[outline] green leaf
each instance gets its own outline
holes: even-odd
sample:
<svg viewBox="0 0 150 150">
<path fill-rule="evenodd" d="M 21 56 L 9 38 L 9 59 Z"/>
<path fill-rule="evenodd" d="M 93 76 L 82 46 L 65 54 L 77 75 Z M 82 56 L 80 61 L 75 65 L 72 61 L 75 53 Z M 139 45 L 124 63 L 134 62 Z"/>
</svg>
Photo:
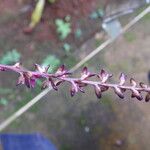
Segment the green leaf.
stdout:
<svg viewBox="0 0 150 150">
<path fill-rule="evenodd" d="M 90 18 L 93 19 L 98 19 L 99 16 L 98 15 L 96 11 L 95 11 L 91 13 Z"/>
<path fill-rule="evenodd" d="M 91 13 L 90 18 L 93 19 L 98 19 L 99 17 L 103 17 L 104 16 L 104 12 L 103 8 L 99 8 L 99 9 Z"/>
<path fill-rule="evenodd" d="M 33 28 L 37 25 L 35 24 L 38 24 L 40 22 L 42 15 L 45 4 L 45 0 L 38 0 L 38 1 L 34 10 L 32 14 L 31 19 L 30 27 Z"/>
<path fill-rule="evenodd" d="M 104 15 L 104 10 L 101 8 L 100 7 L 97 11 L 97 13 L 99 17 L 103 17 Z"/>
<path fill-rule="evenodd" d="M 66 43 L 64 43 L 63 48 L 66 53 L 70 52 L 71 48 L 70 44 Z"/>
<path fill-rule="evenodd" d="M 18 50 L 14 49 L 11 51 L 9 51 L 0 58 L 0 63 L 3 64 L 11 64 L 19 61 L 21 56 L 21 54 L 16 51 Z"/>
<path fill-rule="evenodd" d="M 57 29 L 57 33 L 59 33 L 59 36 L 61 40 L 64 40 L 71 32 L 71 26 L 70 22 L 65 22 L 64 20 L 60 19 L 56 19 L 55 22 Z"/>
<path fill-rule="evenodd" d="M 8 104 L 8 100 L 4 98 L 1 98 L 0 101 L 0 105 L 7 106 Z"/>
</svg>

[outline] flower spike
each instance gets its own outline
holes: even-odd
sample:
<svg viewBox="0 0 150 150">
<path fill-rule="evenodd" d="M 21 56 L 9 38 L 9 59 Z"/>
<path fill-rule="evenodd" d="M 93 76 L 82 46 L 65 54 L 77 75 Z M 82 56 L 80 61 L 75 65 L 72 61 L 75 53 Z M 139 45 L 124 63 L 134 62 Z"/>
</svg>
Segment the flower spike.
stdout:
<svg viewBox="0 0 150 150">
<path fill-rule="evenodd" d="M 50 66 L 46 67 L 41 66 L 37 64 L 35 64 L 35 71 L 31 71 L 24 69 L 20 63 L 16 63 L 16 64 L 12 66 L 6 65 L 1 65 L 0 63 L 0 71 L 7 71 L 7 70 L 15 72 L 19 74 L 19 79 L 18 77 L 17 85 L 25 84 L 28 88 L 34 88 L 35 84 L 38 79 L 44 79 L 43 83 L 42 84 L 42 89 L 49 88 L 51 85 L 54 90 L 58 90 L 58 86 L 65 82 L 66 82 L 70 83 L 71 87 L 70 92 L 72 97 L 73 96 L 78 92 L 80 91 L 80 92 L 84 93 L 84 91 L 85 87 L 90 85 L 95 88 L 94 89 L 95 93 L 98 98 L 101 98 L 103 92 L 104 92 L 110 89 L 113 89 L 114 93 L 122 99 L 125 97 L 124 94 L 125 91 L 131 91 L 131 98 L 135 98 L 139 100 L 140 102 L 143 98 L 142 93 L 145 92 L 146 94 L 145 98 L 145 102 L 149 102 L 150 100 L 150 87 L 144 83 L 140 82 L 138 87 L 137 83 L 132 77 L 130 80 L 130 84 L 129 86 L 125 85 L 126 79 L 127 81 L 127 77 L 125 74 L 121 73 L 119 79 L 119 83 L 116 84 L 108 83 L 108 79 L 112 77 L 112 74 L 110 74 L 103 69 L 100 70 L 99 74 L 93 73 L 90 72 L 87 67 L 84 67 L 81 74 L 81 77 L 77 78 L 74 78 L 69 75 L 71 75 L 65 67 L 64 65 L 63 65 L 57 69 L 56 73 L 50 74 L 49 75 L 48 70 Z M 92 80 L 91 77 L 94 76 L 98 77 L 97 81 Z"/>
</svg>

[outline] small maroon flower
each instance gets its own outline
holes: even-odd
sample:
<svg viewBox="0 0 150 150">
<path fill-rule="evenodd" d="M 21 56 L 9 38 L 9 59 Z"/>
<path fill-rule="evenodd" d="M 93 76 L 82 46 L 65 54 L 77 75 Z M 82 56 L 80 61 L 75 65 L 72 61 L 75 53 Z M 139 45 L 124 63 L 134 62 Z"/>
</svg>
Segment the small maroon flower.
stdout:
<svg viewBox="0 0 150 150">
<path fill-rule="evenodd" d="M 124 95 L 122 91 L 119 87 L 114 87 L 114 90 L 117 95 L 122 99 L 124 98 Z"/>
<path fill-rule="evenodd" d="M 102 93 L 101 88 L 100 86 L 96 85 L 94 87 L 96 96 L 98 97 L 96 98 L 101 98 Z"/>
<path fill-rule="evenodd" d="M 96 75 L 97 74 L 94 74 L 88 71 L 87 67 L 85 67 L 82 69 L 81 78 L 79 79 L 83 80 L 87 80 L 86 79 Z"/>
<path fill-rule="evenodd" d="M 35 82 L 36 84 L 35 80 L 36 81 L 31 72 L 28 71 L 28 72 L 23 73 L 24 81 L 25 85 L 29 88 L 34 88 L 35 86 Z"/>
<path fill-rule="evenodd" d="M 98 76 L 101 80 L 102 83 L 105 83 L 108 79 L 112 77 L 112 74 L 110 74 L 103 69 L 102 68 Z"/>
<path fill-rule="evenodd" d="M 64 78 L 71 74 L 72 73 L 69 73 L 67 69 L 66 69 L 64 65 L 60 66 L 62 67 L 59 67 L 54 76 L 55 77 L 63 77 Z"/>
</svg>

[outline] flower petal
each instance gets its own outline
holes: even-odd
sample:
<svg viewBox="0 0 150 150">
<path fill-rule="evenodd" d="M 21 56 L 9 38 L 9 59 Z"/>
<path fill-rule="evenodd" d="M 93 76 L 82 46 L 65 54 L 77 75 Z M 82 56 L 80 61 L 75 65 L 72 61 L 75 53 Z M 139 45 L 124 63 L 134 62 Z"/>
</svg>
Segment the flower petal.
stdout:
<svg viewBox="0 0 150 150">
<path fill-rule="evenodd" d="M 32 88 L 34 88 L 36 83 L 36 80 L 34 78 L 30 78 L 30 84 Z"/>
<path fill-rule="evenodd" d="M 72 98 L 75 94 L 75 91 L 73 87 L 70 91 L 71 96 Z"/>
<path fill-rule="evenodd" d="M 50 66 L 49 64 L 46 68 L 45 66 L 45 72 L 47 73 L 50 67 Z"/>
<path fill-rule="evenodd" d="M 108 79 L 112 77 L 112 74 L 108 74 L 104 69 L 101 69 L 100 74 L 98 76 L 101 80 L 102 83 L 105 83 Z"/>
<path fill-rule="evenodd" d="M 139 91 L 134 89 L 132 89 L 132 93 L 131 97 L 134 98 L 135 97 L 139 100 L 141 101 L 143 98 Z"/>
<path fill-rule="evenodd" d="M 137 85 L 136 81 L 132 78 L 130 80 L 130 84 L 134 87 L 138 86 Z"/>
<path fill-rule="evenodd" d="M 147 85 L 142 82 L 140 82 L 139 85 L 143 88 L 148 88 L 148 85 Z"/>
<path fill-rule="evenodd" d="M 19 68 L 21 68 L 21 64 L 22 63 L 18 62 L 17 63 L 13 65 L 13 67 L 21 69 Z"/>
<path fill-rule="evenodd" d="M 101 92 L 102 94 L 101 89 L 102 88 L 97 85 L 94 86 L 95 93 L 98 99 L 99 98 L 100 100 L 101 97 Z"/>
<path fill-rule="evenodd" d="M 124 95 L 119 87 L 114 87 L 114 90 L 117 95 L 122 99 L 124 98 Z"/>
<path fill-rule="evenodd" d="M 70 83 L 72 84 L 70 92 L 72 97 L 76 94 L 74 93 L 77 93 L 79 90 L 78 85 L 73 81 Z"/>
<path fill-rule="evenodd" d="M 66 70 L 64 65 L 62 65 L 62 66 L 58 68 L 58 69 L 53 77 L 57 77 L 55 78 L 59 77 L 63 77 L 64 78 L 71 74 L 67 69 Z"/>
<path fill-rule="evenodd" d="M 35 69 L 41 73 L 45 73 L 46 72 L 46 68 L 43 66 L 41 66 L 37 64 L 35 64 Z"/>
<path fill-rule="evenodd" d="M 23 73 L 25 84 L 28 88 L 31 88 L 31 81 L 32 73 L 28 71 L 28 72 Z"/>
<path fill-rule="evenodd" d="M 86 66 L 82 69 L 82 73 L 84 74 L 88 74 L 88 70 Z"/>
<path fill-rule="evenodd" d="M 97 74 L 94 74 L 88 71 L 87 67 L 84 67 L 82 70 L 81 78 L 79 79 L 84 80 L 88 78 L 96 75 Z"/>
<path fill-rule="evenodd" d="M 120 82 L 119 85 L 124 85 L 127 77 L 124 73 L 121 73 L 119 78 Z"/>
<path fill-rule="evenodd" d="M 42 90 L 47 88 L 48 86 L 49 88 L 49 82 L 50 81 L 47 80 L 43 81 L 41 89 L 42 89 Z"/>
<path fill-rule="evenodd" d="M 78 92 L 78 86 L 74 81 L 70 83 L 72 83 L 72 86 L 75 90 L 75 92 Z"/>
<path fill-rule="evenodd" d="M 145 98 L 145 102 L 149 102 L 150 100 L 150 92 L 148 92 Z"/>
<path fill-rule="evenodd" d="M 101 92 L 104 92 L 108 90 L 109 88 L 110 87 L 102 86 L 101 87 Z"/>
<path fill-rule="evenodd" d="M 57 91 L 58 89 L 53 80 L 51 79 L 53 78 L 49 78 L 49 80 L 53 89 Z"/>
<path fill-rule="evenodd" d="M 57 74 L 61 74 L 65 72 L 66 72 L 65 65 L 60 66 L 57 70 L 56 73 Z"/>
<path fill-rule="evenodd" d="M 19 74 L 21 75 L 19 76 L 16 84 L 17 86 L 25 83 L 25 80 L 23 74 Z"/>
<path fill-rule="evenodd" d="M 56 81 L 56 86 L 58 86 L 65 81 L 62 80 L 57 82 Z"/>
<path fill-rule="evenodd" d="M 79 91 L 83 93 L 85 93 L 84 89 L 82 88 L 84 87 L 78 87 Z"/>
</svg>

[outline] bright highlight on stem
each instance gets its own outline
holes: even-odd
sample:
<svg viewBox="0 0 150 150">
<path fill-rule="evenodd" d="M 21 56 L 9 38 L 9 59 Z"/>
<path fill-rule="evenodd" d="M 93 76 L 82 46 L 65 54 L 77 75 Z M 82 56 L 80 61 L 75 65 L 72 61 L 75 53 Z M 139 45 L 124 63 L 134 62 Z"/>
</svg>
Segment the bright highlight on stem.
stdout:
<svg viewBox="0 0 150 150">
<path fill-rule="evenodd" d="M 126 90 L 131 91 L 131 98 L 135 98 L 139 100 L 139 101 L 143 100 L 142 92 L 146 92 L 145 101 L 146 102 L 150 101 L 150 87 L 147 85 L 141 82 L 140 81 L 139 86 L 137 86 L 137 82 L 132 78 L 130 78 L 130 85 L 125 85 L 126 79 L 127 81 L 127 76 L 123 73 L 121 73 L 119 78 L 119 82 L 115 84 L 109 83 L 108 84 L 108 80 L 112 77 L 112 74 L 110 74 L 102 68 L 99 73 L 93 73 L 89 72 L 87 66 L 82 69 L 81 75 L 79 78 L 75 78 L 71 77 L 71 73 L 66 69 L 64 65 L 58 68 L 58 69 L 55 73 L 51 74 L 48 73 L 48 68 L 49 70 L 50 66 L 44 67 L 37 64 L 35 64 L 35 71 L 31 71 L 24 69 L 20 63 L 16 63 L 16 64 L 12 66 L 6 65 L 0 65 L 0 71 L 11 71 L 15 72 L 19 74 L 17 85 L 25 84 L 28 88 L 34 88 L 36 83 L 36 80 L 40 79 L 44 79 L 43 83 L 41 88 L 44 89 L 50 86 L 52 86 L 54 90 L 58 90 L 58 86 L 65 82 L 67 82 L 71 84 L 70 92 L 71 96 L 73 96 L 78 92 L 80 92 L 85 93 L 84 88 L 87 86 L 91 85 L 94 89 L 95 93 L 98 98 L 101 98 L 103 92 L 108 91 L 106 90 L 112 89 L 116 95 L 118 95 L 122 100 L 124 97 L 124 93 Z M 97 79 L 96 81 L 93 79 Z"/>
</svg>

